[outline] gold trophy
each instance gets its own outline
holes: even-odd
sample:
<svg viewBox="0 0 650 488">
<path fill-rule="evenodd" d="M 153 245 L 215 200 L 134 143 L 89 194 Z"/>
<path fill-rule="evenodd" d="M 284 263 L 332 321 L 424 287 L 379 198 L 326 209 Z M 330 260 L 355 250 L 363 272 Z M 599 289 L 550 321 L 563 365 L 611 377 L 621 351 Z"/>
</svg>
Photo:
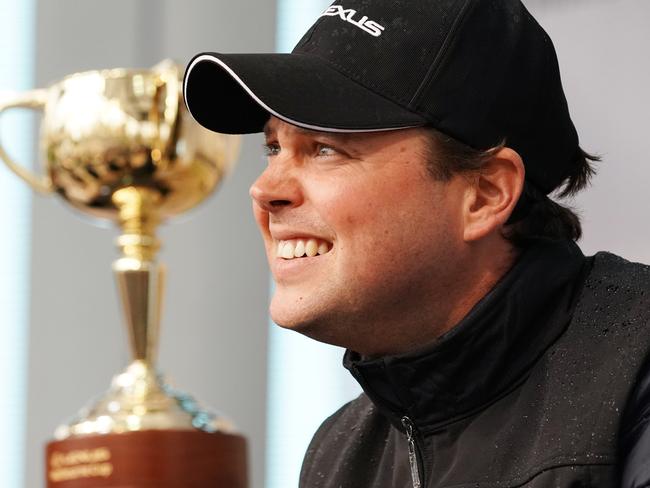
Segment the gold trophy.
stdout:
<svg viewBox="0 0 650 488">
<path fill-rule="evenodd" d="M 41 193 L 55 192 L 75 208 L 92 217 L 116 222 L 122 232 L 116 242 L 122 256 L 114 262 L 113 268 L 128 330 L 133 360 L 123 372 L 115 376 L 107 393 L 77 414 L 71 421 L 59 427 L 46 448 L 47 488 L 109 487 L 150 488 L 245 488 L 247 484 L 246 442 L 228 420 L 204 410 L 189 396 L 171 390 L 157 370 L 156 358 L 165 270 L 155 259 L 160 246 L 156 233 L 157 226 L 169 218 L 190 209 L 208 197 L 234 163 L 240 142 L 236 137 L 212 133 L 196 124 L 186 110 L 181 95 L 181 70 L 171 61 L 164 61 L 150 70 L 117 69 L 73 74 L 49 88 L 0 98 L 0 112 L 18 107 L 42 110 L 41 141 L 46 157 L 44 176 L 37 176 L 13 161 L 0 144 L 0 158 L 19 176 Z"/>
</svg>

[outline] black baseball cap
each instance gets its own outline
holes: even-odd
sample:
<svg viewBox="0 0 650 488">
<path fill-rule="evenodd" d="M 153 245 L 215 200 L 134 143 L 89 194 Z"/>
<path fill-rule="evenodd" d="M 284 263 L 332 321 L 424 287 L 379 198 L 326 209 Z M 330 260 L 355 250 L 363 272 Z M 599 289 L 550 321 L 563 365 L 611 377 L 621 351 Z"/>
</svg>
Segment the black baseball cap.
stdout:
<svg viewBox="0 0 650 488">
<path fill-rule="evenodd" d="M 184 96 L 189 111 L 200 124 L 214 131 L 233 134 L 261 132 L 271 114 L 299 127 L 323 131 L 346 132 L 379 131 L 422 126 L 430 126 L 476 149 L 487 149 L 504 142 L 521 155 L 526 166 L 527 180 L 544 193 L 550 193 L 572 172 L 579 149 L 577 133 L 571 120 L 561 82 L 557 58 L 551 39 L 519 0 L 337 0 L 323 12 L 290 54 L 224 54 L 208 52 L 196 55 L 187 66 L 184 81 Z"/>
</svg>

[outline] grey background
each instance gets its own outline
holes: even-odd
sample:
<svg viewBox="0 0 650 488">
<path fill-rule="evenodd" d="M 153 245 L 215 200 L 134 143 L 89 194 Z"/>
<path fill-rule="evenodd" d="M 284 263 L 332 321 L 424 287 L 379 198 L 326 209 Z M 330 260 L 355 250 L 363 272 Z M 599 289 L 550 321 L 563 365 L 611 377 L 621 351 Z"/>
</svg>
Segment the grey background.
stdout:
<svg viewBox="0 0 650 488">
<path fill-rule="evenodd" d="M 250 439 L 253 488 L 263 487 L 265 433 L 268 277 L 261 244 L 251 218 L 247 189 L 262 166 L 258 137 L 248 137 L 238 167 L 212 200 L 162 232 L 165 247 L 162 258 L 170 268 L 160 361 L 164 370 L 170 372 L 177 387 L 193 392 L 203 402 L 228 412 Z M 582 246 L 587 253 L 606 248 L 632 259 L 650 262 L 648 210 L 650 201 L 647 185 L 650 176 L 646 147 L 650 126 L 647 115 L 650 108 L 650 4 L 647 0 L 571 1 L 531 0 L 526 3 L 550 33 L 558 51 L 569 104 L 584 147 L 605 157 L 593 187 L 574 202 L 583 214 L 585 235 Z M 116 256 L 112 241 L 116 233 L 88 225 L 53 200 L 36 197 L 33 203 L 26 487 L 42 487 L 42 445 L 57 425 L 107 386 L 111 377 L 128 359 L 109 265 Z M 36 86 L 43 86 L 74 71 L 115 66 L 149 66 L 166 56 L 183 61 L 201 50 L 270 52 L 274 49 L 275 2 L 266 0 L 148 0 L 38 0 Z"/>
</svg>

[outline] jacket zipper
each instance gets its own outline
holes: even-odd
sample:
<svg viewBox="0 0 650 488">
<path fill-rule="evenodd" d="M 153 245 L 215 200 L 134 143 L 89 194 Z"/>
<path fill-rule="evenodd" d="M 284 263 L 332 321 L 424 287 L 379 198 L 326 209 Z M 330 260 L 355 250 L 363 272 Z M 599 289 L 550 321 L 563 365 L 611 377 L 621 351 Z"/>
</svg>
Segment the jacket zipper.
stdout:
<svg viewBox="0 0 650 488">
<path fill-rule="evenodd" d="M 414 488 L 422 488 L 419 450 L 416 441 L 414 425 L 409 417 L 405 416 L 401 420 L 403 426 L 404 426 L 407 438 L 408 448 L 408 454 L 413 487 Z"/>
</svg>

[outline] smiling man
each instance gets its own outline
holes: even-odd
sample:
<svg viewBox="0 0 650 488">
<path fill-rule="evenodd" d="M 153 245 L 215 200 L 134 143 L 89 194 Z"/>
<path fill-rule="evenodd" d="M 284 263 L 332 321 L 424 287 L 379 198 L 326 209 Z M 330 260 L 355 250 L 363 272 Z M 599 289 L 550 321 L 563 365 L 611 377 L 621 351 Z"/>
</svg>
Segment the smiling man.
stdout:
<svg viewBox="0 0 650 488">
<path fill-rule="evenodd" d="M 229 133 L 264 132 L 268 166 L 249 190 L 276 286 L 270 309 L 274 322 L 318 340 L 346 347 L 344 363 L 365 391 L 323 423 L 307 452 L 300 481 L 303 488 L 426 487 L 511 487 L 644 486 L 650 482 L 646 403 L 650 391 L 647 368 L 649 300 L 643 292 L 650 284 L 649 269 L 606 253 L 586 258 L 575 244 L 581 233 L 578 216 L 549 196 L 564 197 L 583 189 L 593 172 L 570 118 L 552 42 L 519 0 L 347 0 L 329 6 L 290 54 L 200 54 L 192 60 L 185 75 L 185 100 L 193 116 L 208 129 Z"/>
<path fill-rule="evenodd" d="M 520 159 L 512 150 L 502 149 L 479 175 L 457 174 L 447 181 L 432 177 L 425 163 L 431 143 L 424 128 L 350 134 L 319 132 L 302 129 L 272 116 L 265 128 L 269 166 L 251 188 L 256 218 L 264 237 L 276 289 L 271 305 L 271 315 L 278 324 L 295 329 L 318 340 L 345 346 L 367 357 L 403 353 L 433 341 L 457 323 L 511 265 L 516 254 L 509 242 L 493 230 L 506 222 L 522 190 L 524 169 Z"/>
</svg>

